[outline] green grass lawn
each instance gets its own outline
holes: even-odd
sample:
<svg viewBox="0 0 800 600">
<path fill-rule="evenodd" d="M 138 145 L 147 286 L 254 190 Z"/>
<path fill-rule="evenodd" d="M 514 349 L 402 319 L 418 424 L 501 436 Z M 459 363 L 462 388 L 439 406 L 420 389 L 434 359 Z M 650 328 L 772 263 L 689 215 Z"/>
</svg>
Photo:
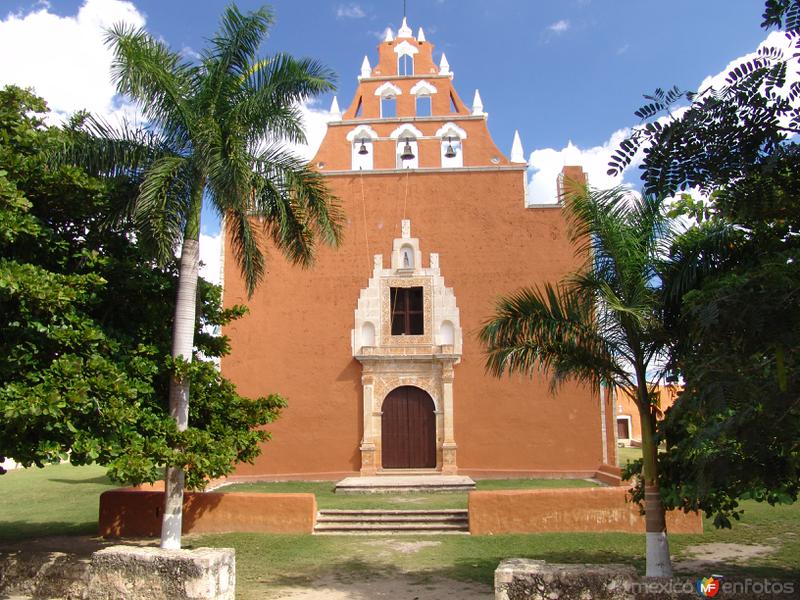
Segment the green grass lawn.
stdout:
<svg viewBox="0 0 800 600">
<path fill-rule="evenodd" d="M 618 450 L 618 466 L 624 468 L 628 462 L 631 462 L 638 459 L 642 457 L 642 452 L 641 448 L 620 447 Z"/>
<path fill-rule="evenodd" d="M 291 482 L 269 482 L 238 484 L 223 487 L 219 491 L 225 493 L 243 492 L 260 493 L 315 493 L 319 509 L 347 509 L 354 508 L 377 509 L 454 509 L 467 507 L 467 493 L 462 493 L 368 494 L 334 494 L 334 482 Z M 588 487 L 597 485 L 590 481 L 578 479 L 512 479 L 508 480 L 484 480 L 476 482 L 476 489 L 483 490 L 582 487 Z"/>
<path fill-rule="evenodd" d="M 0 540 L 4 541 L 53 535 L 94 534 L 97 530 L 99 496 L 102 492 L 115 486 L 105 477 L 105 469 L 97 466 L 72 467 L 69 463 L 44 467 L 14 470 L 0 476 L 0 496 L 2 503 L 0 514 Z"/>
</svg>

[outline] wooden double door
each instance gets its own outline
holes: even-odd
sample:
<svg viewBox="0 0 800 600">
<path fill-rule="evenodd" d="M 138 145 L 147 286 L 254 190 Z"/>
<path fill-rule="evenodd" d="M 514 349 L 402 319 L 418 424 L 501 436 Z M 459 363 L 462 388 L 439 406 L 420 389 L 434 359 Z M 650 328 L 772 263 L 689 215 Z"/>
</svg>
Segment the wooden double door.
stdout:
<svg viewBox="0 0 800 600">
<path fill-rule="evenodd" d="M 424 390 L 411 386 L 404 386 L 395 389 L 386 396 L 382 408 L 382 426 L 381 431 L 382 467 L 386 469 L 436 468 L 436 422 L 435 407 L 432 399 Z"/>
</svg>

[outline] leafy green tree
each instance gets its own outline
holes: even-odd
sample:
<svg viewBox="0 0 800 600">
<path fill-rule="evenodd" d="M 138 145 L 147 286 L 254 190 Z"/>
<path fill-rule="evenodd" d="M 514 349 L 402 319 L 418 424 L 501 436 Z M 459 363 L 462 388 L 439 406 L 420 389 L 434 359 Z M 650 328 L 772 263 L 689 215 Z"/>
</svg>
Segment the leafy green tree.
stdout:
<svg viewBox="0 0 800 600">
<path fill-rule="evenodd" d="M 792 139 L 800 130 L 800 62 L 800 2 L 796 0 L 770 0 L 765 3 L 763 26 L 784 28 L 789 48 L 761 48 L 754 58 L 732 68 L 722 88 L 690 93 L 657 91 L 637 114 L 647 121 L 622 147 L 610 166 L 614 173 L 629 163 L 638 150 L 643 149 L 642 178 L 645 190 L 668 196 L 687 189 L 698 189 L 706 199 L 685 195 L 674 205 L 673 214 L 690 216 L 696 223 L 676 239 L 670 253 L 671 266 L 663 272 L 667 297 L 665 323 L 672 339 L 670 362 L 685 380 L 685 389 L 666 416 L 659 438 L 665 442 L 667 451 L 659 456 L 663 500 L 669 508 L 701 509 L 714 516 L 717 526 L 731 526 L 731 518 L 738 518 L 740 499 L 753 498 L 774 503 L 795 501 L 798 494 L 800 419 L 800 365 L 797 358 L 800 347 L 800 185 L 800 146 Z M 683 112 L 670 110 L 685 98 L 691 103 Z"/>
<path fill-rule="evenodd" d="M 525 288 L 498 301 L 495 316 L 485 323 L 479 335 L 488 353 L 487 369 L 499 377 L 506 371 L 532 374 L 541 369 L 551 375 L 553 389 L 570 378 L 595 387 L 604 384 L 630 396 L 639 410 L 644 461 L 645 510 L 647 545 L 647 575 L 668 576 L 671 570 L 664 509 L 658 490 L 657 448 L 655 430 L 658 407 L 656 384 L 664 373 L 656 374 L 649 384 L 647 374 L 663 357 L 668 339 L 663 328 L 663 297 L 657 270 L 671 238 L 671 222 L 663 210 L 660 199 L 650 196 L 639 198 L 620 187 L 606 191 L 585 190 L 566 196 L 566 209 L 570 217 L 572 238 L 578 255 L 587 258 L 582 268 L 555 285 L 547 284 L 542 288 Z"/>
<path fill-rule="evenodd" d="M 27 91 L 11 87 L 0 91 L 0 352 L 0 455 L 30 466 L 68 459 L 74 464 L 98 463 L 107 466 L 111 478 L 124 483 L 154 482 L 162 477 L 165 464 L 181 464 L 191 487 L 203 487 L 207 479 L 228 474 L 236 461 L 252 461 L 269 435 L 260 428 L 275 419 L 284 400 L 277 396 L 252 400 L 239 396 L 230 382 L 221 377 L 211 362 L 204 360 L 193 363 L 187 375 L 195 385 L 196 397 L 192 407 L 192 427 L 180 433 L 169 414 L 166 401 L 170 372 L 169 304 L 177 285 L 177 267 L 174 260 L 162 267 L 153 264 L 134 240 L 131 224 L 112 226 L 105 223 L 110 208 L 132 193 L 127 181 L 97 181 L 75 167 L 52 168 L 45 158 L 63 143 L 64 131 L 43 126 L 44 102 Z M 201 281 L 197 331 L 242 315 L 243 307 L 221 310 L 219 288 Z M 221 356 L 228 351 L 227 339 L 198 334 L 198 348 L 207 357 Z"/>
<path fill-rule="evenodd" d="M 99 173 L 126 173 L 142 177 L 135 200 L 129 210 L 144 241 L 151 243 L 161 261 L 170 260 L 176 247 L 181 246 L 180 274 L 174 320 L 172 355 L 176 362 L 190 363 L 192 358 L 201 207 L 205 198 L 225 220 L 226 231 L 251 294 L 264 275 L 263 237 L 270 239 L 285 256 L 299 265 L 311 264 L 318 240 L 335 246 L 341 239 L 341 216 L 320 175 L 287 149 L 286 143 L 304 141 L 298 102 L 332 89 L 332 73 L 315 61 L 279 54 L 262 60 L 256 55 L 274 18 L 266 7 L 244 15 L 233 4 L 224 10 L 219 30 L 197 63 L 188 62 L 146 32 L 118 25 L 109 32 L 108 41 L 114 51 L 113 76 L 118 92 L 136 102 L 149 124 L 149 131 L 113 130 L 89 118 L 82 130 L 92 133 L 72 156 Z M 180 548 L 184 475 L 179 465 L 167 468 L 162 548 Z M 176 372 L 170 384 L 170 410 L 180 431 L 188 427 L 190 380 Z"/>
</svg>

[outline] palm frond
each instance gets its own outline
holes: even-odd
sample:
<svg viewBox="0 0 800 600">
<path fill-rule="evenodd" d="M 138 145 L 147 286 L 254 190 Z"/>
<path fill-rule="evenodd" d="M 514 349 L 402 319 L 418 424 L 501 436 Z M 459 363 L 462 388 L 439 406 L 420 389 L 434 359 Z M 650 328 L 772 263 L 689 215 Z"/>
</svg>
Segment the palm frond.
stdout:
<svg viewBox="0 0 800 600">
<path fill-rule="evenodd" d="M 278 54 L 270 58 L 257 62 L 244 80 L 241 90 L 241 101 L 233 108 L 234 118 L 237 122 L 247 123 L 252 130 L 260 132 L 271 140 L 283 139 L 297 143 L 305 143 L 305 137 L 301 116 L 297 106 L 306 99 L 334 89 L 335 73 L 317 61 L 306 59 L 297 59 L 285 54 Z"/>
<path fill-rule="evenodd" d="M 197 79 L 197 68 L 185 61 L 180 54 L 170 51 L 166 45 L 155 39 L 143 29 L 138 29 L 122 24 L 116 24 L 107 32 L 106 43 L 113 48 L 112 77 L 119 94 L 129 96 L 137 103 L 148 120 L 161 131 L 162 135 L 171 140 L 176 148 L 185 146 L 188 142 L 191 126 L 192 112 L 187 105 L 187 100 L 193 93 L 193 84 Z"/>
<path fill-rule="evenodd" d="M 263 279 L 265 272 L 265 259 L 263 250 L 260 246 L 258 233 L 253 226 L 253 219 L 247 210 L 230 210 L 226 213 L 225 226 L 231 237 L 231 243 L 237 263 L 244 277 L 247 289 L 248 296 L 252 296 L 259 282 Z"/>
<path fill-rule="evenodd" d="M 133 212 L 134 223 L 143 236 L 143 242 L 150 246 L 157 260 L 163 263 L 174 257 L 174 251 L 183 236 L 185 223 L 189 212 L 189 200 L 192 194 L 193 180 L 190 161 L 184 157 L 171 155 L 160 158 L 151 164 L 140 186 Z"/>
<path fill-rule="evenodd" d="M 101 118 L 91 115 L 83 115 L 78 122 L 72 124 L 67 130 L 67 135 L 63 136 L 61 143 L 48 158 L 51 165 L 70 164 L 79 165 L 92 175 L 111 177 L 124 176 L 136 181 L 154 160 L 160 157 L 171 154 L 171 148 L 152 130 L 132 126 L 126 119 L 116 127 Z"/>
<path fill-rule="evenodd" d="M 604 381 L 630 382 L 630 378 L 619 360 L 624 350 L 615 346 L 613 342 L 602 338 L 593 326 L 593 305 L 584 298 L 565 287 L 546 285 L 542 290 L 527 288 L 498 300 L 494 317 L 485 323 L 479 335 L 487 351 L 487 370 L 498 376 L 507 371 L 530 374 L 542 369 L 550 374 L 552 387 L 556 387 L 568 378 L 594 384 Z"/>
<path fill-rule="evenodd" d="M 219 31 L 211 41 L 211 47 L 203 53 L 202 61 L 206 72 L 203 101 L 207 109 L 216 112 L 219 99 L 229 99 L 241 80 L 250 72 L 260 45 L 274 21 L 272 11 L 266 6 L 245 15 L 233 4 L 226 7 L 221 19 Z"/>
</svg>

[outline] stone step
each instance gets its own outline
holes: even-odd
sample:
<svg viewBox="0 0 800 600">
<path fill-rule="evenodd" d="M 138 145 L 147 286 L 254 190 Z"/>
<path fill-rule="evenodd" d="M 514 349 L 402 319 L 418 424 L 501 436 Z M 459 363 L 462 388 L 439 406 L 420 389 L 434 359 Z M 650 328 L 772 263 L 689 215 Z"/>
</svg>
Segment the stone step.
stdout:
<svg viewBox="0 0 800 600">
<path fill-rule="evenodd" d="M 394 471 L 391 475 L 385 474 L 369 477 L 348 477 L 336 483 L 335 493 L 346 494 L 401 493 L 406 492 L 430 493 L 447 492 L 468 492 L 475 489 L 475 483 L 471 478 L 462 476 L 430 475 L 419 475 L 408 474 L 413 472 Z"/>
<path fill-rule="evenodd" d="M 431 516 L 435 515 L 440 516 L 459 516 L 468 517 L 468 509 L 322 509 L 318 511 L 318 515 L 332 516 L 337 515 L 347 516 L 348 515 L 380 515 L 403 516 L 413 516 L 418 515 Z"/>
<path fill-rule="evenodd" d="M 438 523 L 468 523 L 468 516 L 426 516 L 422 515 L 414 516 L 382 515 L 371 515 L 363 516 L 353 515 L 349 516 L 345 515 L 335 516 L 321 515 L 317 517 L 317 523 L 429 523 L 433 522 Z"/>
<path fill-rule="evenodd" d="M 314 530 L 315 534 L 365 535 L 370 534 L 439 534 L 468 533 L 468 511 L 461 509 L 420 510 L 339 509 L 320 510 L 317 515 L 317 522 Z"/>
</svg>

